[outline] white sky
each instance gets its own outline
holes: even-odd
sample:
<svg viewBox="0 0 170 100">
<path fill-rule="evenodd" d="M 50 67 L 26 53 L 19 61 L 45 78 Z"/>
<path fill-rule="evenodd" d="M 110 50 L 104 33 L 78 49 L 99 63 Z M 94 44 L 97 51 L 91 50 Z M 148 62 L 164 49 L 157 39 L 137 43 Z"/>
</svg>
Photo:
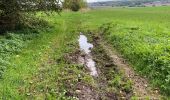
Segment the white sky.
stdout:
<svg viewBox="0 0 170 100">
<path fill-rule="evenodd" d="M 87 2 L 95 2 L 106 1 L 113 1 L 111 0 L 87 0 Z"/>
</svg>

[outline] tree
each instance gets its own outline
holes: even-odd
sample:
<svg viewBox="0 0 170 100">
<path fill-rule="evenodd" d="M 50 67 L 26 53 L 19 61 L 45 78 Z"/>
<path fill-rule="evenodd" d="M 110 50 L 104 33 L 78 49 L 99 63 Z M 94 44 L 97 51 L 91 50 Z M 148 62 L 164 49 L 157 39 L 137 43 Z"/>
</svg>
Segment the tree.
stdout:
<svg viewBox="0 0 170 100">
<path fill-rule="evenodd" d="M 41 11 L 50 11 L 48 10 L 53 11 L 59 12 L 61 11 L 60 0 L 0 0 L 0 32 L 3 32 L 7 30 L 15 29 L 17 24 L 21 22 L 23 20 L 24 16 L 24 12 L 28 12 Z"/>
<path fill-rule="evenodd" d="M 73 11 L 77 11 L 81 8 L 85 8 L 87 5 L 85 0 L 64 0 L 63 4 L 63 8 L 67 9 L 71 9 Z"/>
</svg>

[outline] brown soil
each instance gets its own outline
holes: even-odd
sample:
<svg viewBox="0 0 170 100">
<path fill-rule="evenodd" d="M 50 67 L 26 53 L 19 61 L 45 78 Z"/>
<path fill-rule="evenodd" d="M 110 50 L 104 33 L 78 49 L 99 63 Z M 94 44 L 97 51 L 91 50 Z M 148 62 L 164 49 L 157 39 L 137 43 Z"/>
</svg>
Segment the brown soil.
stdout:
<svg viewBox="0 0 170 100">
<path fill-rule="evenodd" d="M 70 87 L 69 85 L 67 96 L 71 96 L 76 97 L 80 100 L 118 100 L 118 93 L 117 93 L 114 91 L 107 91 L 108 87 L 108 82 L 106 81 L 110 80 L 107 78 L 107 74 L 106 74 L 108 70 L 112 70 L 115 71 L 113 67 L 111 67 L 115 65 L 111 63 L 110 63 L 107 56 L 105 60 L 102 59 L 103 55 L 101 57 L 100 54 L 97 58 L 97 54 L 99 53 L 96 53 L 94 60 L 102 60 L 102 63 L 96 62 L 97 71 L 99 72 L 99 76 L 95 77 L 96 76 L 92 76 L 95 83 L 94 83 L 92 87 L 92 84 L 89 84 L 81 80 L 77 83 L 76 82 L 75 87 Z M 83 65 L 86 70 L 84 71 L 87 75 L 91 75 L 88 73 L 90 73 L 88 69 L 85 64 L 81 63 L 85 61 L 86 61 L 86 55 L 82 52 L 79 50 L 77 50 L 73 53 L 69 54 L 65 56 L 65 59 L 67 59 L 67 63 L 79 64 L 83 64 Z M 101 70 L 101 67 L 105 67 L 103 68 Z M 82 61 L 83 59 L 84 57 L 84 61 Z M 93 54 L 95 55 L 94 52 Z M 105 64 L 107 65 L 102 65 Z M 105 54 L 104 56 L 106 56 Z M 81 57 L 81 61 L 80 59 Z"/>
<path fill-rule="evenodd" d="M 93 90 L 93 87 L 91 87 L 88 85 L 84 84 L 80 82 L 81 83 L 77 83 L 76 87 L 76 91 L 75 91 L 77 95 L 77 96 L 79 99 L 80 100 L 99 100 L 99 96 L 97 92 L 95 91 L 97 90 Z"/>
</svg>

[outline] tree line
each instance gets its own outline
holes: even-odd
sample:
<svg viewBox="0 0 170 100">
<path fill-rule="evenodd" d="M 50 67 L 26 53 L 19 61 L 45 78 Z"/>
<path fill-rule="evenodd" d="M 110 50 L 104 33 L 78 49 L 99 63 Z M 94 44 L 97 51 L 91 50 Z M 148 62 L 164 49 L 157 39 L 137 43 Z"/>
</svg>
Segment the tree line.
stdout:
<svg viewBox="0 0 170 100">
<path fill-rule="evenodd" d="M 4 32 L 8 30 L 14 30 L 18 24 L 20 24 L 25 18 L 26 17 L 24 13 L 30 13 L 38 11 L 44 11 L 48 12 L 49 11 L 53 11 L 58 12 L 58 13 L 62 11 L 62 9 L 71 9 L 73 11 L 77 11 L 83 7 L 87 6 L 86 5 L 86 2 L 83 0 L 50 0 L 0 0 L 0 33 Z"/>
</svg>

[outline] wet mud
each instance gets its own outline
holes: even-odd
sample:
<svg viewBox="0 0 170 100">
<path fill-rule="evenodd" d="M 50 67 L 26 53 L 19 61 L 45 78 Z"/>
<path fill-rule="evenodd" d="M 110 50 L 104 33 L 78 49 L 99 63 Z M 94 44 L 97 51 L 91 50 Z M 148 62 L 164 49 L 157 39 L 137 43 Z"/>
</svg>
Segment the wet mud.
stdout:
<svg viewBox="0 0 170 100">
<path fill-rule="evenodd" d="M 132 95 L 131 87 L 132 86 L 127 84 L 128 80 L 119 73 L 116 67 L 116 66 L 111 59 L 100 45 L 97 37 L 91 37 L 87 36 L 93 41 L 89 41 L 92 43 L 89 43 L 87 38 L 86 36 L 81 33 L 78 39 L 79 47 L 79 49 L 75 50 L 75 52 L 68 55 L 67 55 L 66 59 L 71 63 L 77 64 L 83 66 L 85 70 L 81 70 L 83 71 L 88 75 L 92 77 L 93 83 L 93 84 L 85 82 L 84 80 L 79 80 L 74 86 L 74 88 L 70 89 L 68 93 L 66 93 L 70 95 L 68 96 L 76 96 L 77 99 L 82 100 L 128 100 L 130 99 Z M 117 78 L 118 77 L 121 79 L 116 80 Z"/>
</svg>

